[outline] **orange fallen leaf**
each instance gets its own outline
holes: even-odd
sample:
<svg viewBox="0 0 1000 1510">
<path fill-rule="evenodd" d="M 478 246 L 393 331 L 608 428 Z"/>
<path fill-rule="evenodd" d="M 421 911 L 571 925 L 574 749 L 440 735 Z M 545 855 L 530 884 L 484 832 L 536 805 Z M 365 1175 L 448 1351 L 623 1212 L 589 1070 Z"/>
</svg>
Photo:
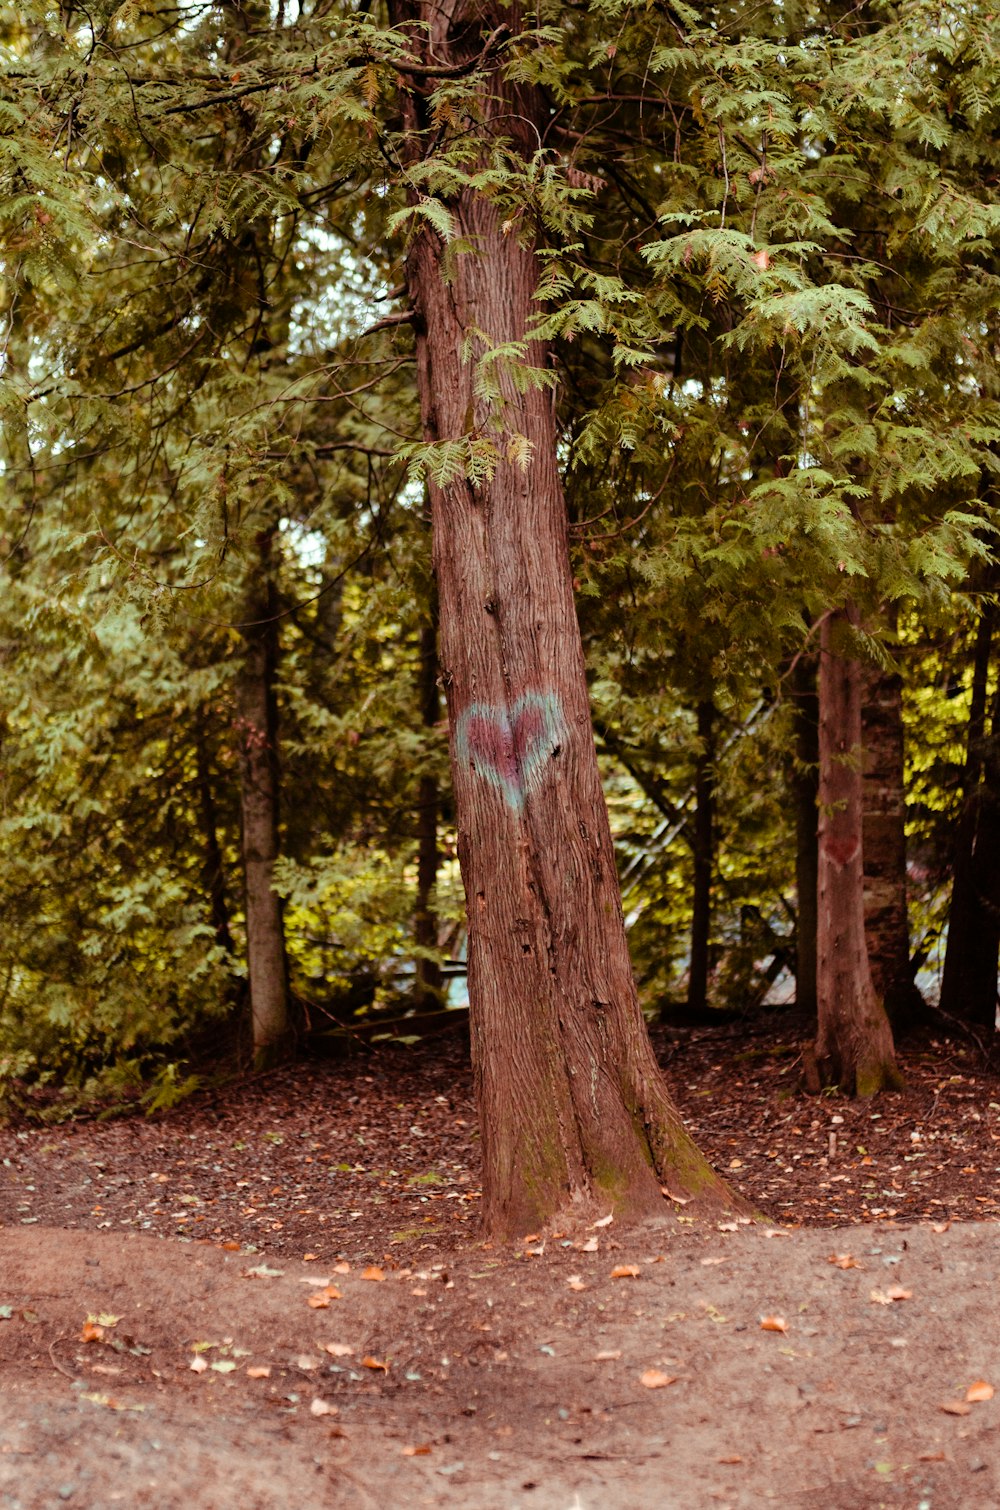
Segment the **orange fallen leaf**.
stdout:
<svg viewBox="0 0 1000 1510">
<path fill-rule="evenodd" d="M 333 1266 L 333 1272 L 343 1275 L 351 1272 L 351 1265 L 345 1261 L 341 1261 Z"/>
<path fill-rule="evenodd" d="M 863 1267 L 854 1256 L 848 1253 L 841 1254 L 831 1254 L 828 1258 L 827 1262 L 843 1270 L 855 1268 L 859 1269 Z"/>
<path fill-rule="evenodd" d="M 658 1369 L 652 1368 L 646 1370 L 640 1377 L 640 1384 L 649 1389 L 658 1389 L 666 1387 L 677 1381 L 675 1376 L 670 1376 Z"/>
<path fill-rule="evenodd" d="M 612 1270 L 610 1277 L 615 1279 L 627 1277 L 639 1277 L 640 1273 L 639 1265 L 629 1264 L 616 1265 Z"/>
<path fill-rule="evenodd" d="M 411 1457 L 431 1454 L 431 1445 L 426 1443 L 424 1444 L 404 1446 L 401 1450 L 403 1455 Z"/>
<path fill-rule="evenodd" d="M 383 1282 L 387 1278 L 384 1272 L 378 1265 L 371 1265 L 366 1267 L 361 1276 L 362 1280 L 377 1282 Z"/>
<path fill-rule="evenodd" d="M 946 1413 L 959 1416 L 963 1416 L 971 1414 L 971 1405 L 963 1401 L 949 1401 L 941 1404 L 940 1409 Z"/>
<path fill-rule="evenodd" d="M 411 1295 L 419 1298 L 426 1297 L 428 1293 L 426 1289 L 417 1287 L 411 1290 Z"/>
<path fill-rule="evenodd" d="M 336 1405 L 318 1397 L 313 1399 L 310 1405 L 310 1414 L 315 1417 L 321 1417 L 339 1414 L 339 1409 Z"/>
<path fill-rule="evenodd" d="M 969 1402 L 984 1402 L 994 1398 L 995 1391 L 993 1386 L 984 1380 L 977 1380 L 970 1385 L 966 1393 L 965 1399 Z"/>
<path fill-rule="evenodd" d="M 240 1250 L 240 1243 L 235 1241 L 227 1241 L 221 1244 L 223 1251 L 235 1252 Z"/>
<path fill-rule="evenodd" d="M 381 1361 L 370 1355 L 366 1355 L 361 1361 L 363 1366 L 369 1369 L 383 1372 L 388 1375 L 389 1369 L 388 1363 Z"/>
<path fill-rule="evenodd" d="M 941 1450 L 933 1452 L 926 1452 L 918 1454 L 918 1461 L 933 1462 L 946 1461 L 946 1456 L 945 1452 Z"/>
<path fill-rule="evenodd" d="M 316 1261 L 320 1255 L 312 1252 L 308 1252 L 303 1255 L 303 1262 L 309 1262 Z"/>
<path fill-rule="evenodd" d="M 331 1300 L 342 1298 L 341 1292 L 334 1286 L 328 1285 L 309 1295 L 306 1302 L 311 1308 L 325 1308 L 329 1306 Z"/>
<path fill-rule="evenodd" d="M 787 1322 L 783 1317 L 776 1315 L 769 1315 L 761 1318 L 760 1329 L 771 1332 L 786 1333 L 788 1329 Z"/>
<path fill-rule="evenodd" d="M 102 1341 L 106 1333 L 104 1327 L 88 1321 L 84 1325 L 80 1335 L 80 1340 L 84 1342 Z"/>
<path fill-rule="evenodd" d="M 913 1292 L 901 1286 L 893 1286 L 888 1289 L 886 1293 L 891 1301 L 902 1301 L 912 1298 Z"/>
<path fill-rule="evenodd" d="M 743 1458 L 737 1454 L 721 1456 L 716 1460 L 721 1464 L 739 1464 L 743 1462 Z"/>
<path fill-rule="evenodd" d="M 252 1366 L 247 1368 L 246 1372 L 248 1377 L 252 1379 L 256 1379 L 269 1378 L 271 1374 L 271 1368 L 268 1366 Z"/>
<path fill-rule="evenodd" d="M 949 1219 L 942 1222 L 932 1223 L 932 1231 L 938 1234 L 941 1234 L 949 1230 L 952 1221 Z"/>
</svg>

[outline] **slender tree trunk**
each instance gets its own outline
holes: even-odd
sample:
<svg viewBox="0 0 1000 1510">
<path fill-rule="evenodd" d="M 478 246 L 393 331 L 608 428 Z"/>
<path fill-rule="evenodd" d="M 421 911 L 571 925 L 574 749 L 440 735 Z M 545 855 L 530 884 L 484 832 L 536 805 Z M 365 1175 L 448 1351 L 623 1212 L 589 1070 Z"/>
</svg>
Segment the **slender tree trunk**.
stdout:
<svg viewBox="0 0 1000 1510">
<path fill-rule="evenodd" d="M 448 257 L 437 233 L 425 225 L 411 245 L 406 278 L 417 321 L 417 370 L 425 437 L 477 446 L 478 480 L 430 481 L 443 679 L 447 695 L 460 862 L 467 899 L 472 1052 L 482 1138 L 484 1222 L 496 1234 L 518 1235 L 556 1216 L 611 1208 L 623 1219 L 664 1210 L 661 1184 L 710 1208 L 733 1200 L 684 1130 L 647 1038 L 629 963 L 609 827 L 592 735 L 581 639 L 574 606 L 552 394 L 493 364 L 498 393 L 474 381 L 476 361 L 492 346 L 527 342 L 539 269 L 527 222 L 509 223 L 511 212 L 467 186 L 448 205 L 465 250 Z M 518 24 L 512 10 L 424 3 L 394 8 L 394 20 L 426 22 L 426 32 L 413 29 L 437 64 L 466 60 L 495 26 Z M 510 152 L 532 160 L 548 113 L 537 95 L 491 74 L 478 100 L 484 131 L 507 139 Z M 545 351 L 529 344 L 526 360 L 545 377 Z M 413 142 L 421 103 L 414 94 L 407 100 Z"/>
<path fill-rule="evenodd" d="M 817 912 L 819 869 L 818 840 L 819 746 L 819 712 L 815 665 L 801 658 L 793 674 L 795 765 L 791 780 L 795 806 L 797 914 L 796 925 L 796 1004 L 800 1011 L 815 1020 L 817 1013 Z"/>
<path fill-rule="evenodd" d="M 848 609 L 829 614 L 822 624 L 819 683 L 819 810 L 818 965 L 817 973 L 818 1031 L 815 1053 L 822 1078 L 864 1098 L 901 1085 L 889 1021 L 873 987 L 865 936 L 862 842 L 861 665 L 839 641 L 848 624 L 858 622 L 855 610 Z"/>
<path fill-rule="evenodd" d="M 218 835 L 218 818 L 213 790 L 209 755 L 204 729 L 199 725 L 195 734 L 197 781 L 203 847 L 202 880 L 209 906 L 209 914 L 217 943 L 230 955 L 235 954 L 226 895 L 223 857 Z"/>
<path fill-rule="evenodd" d="M 993 603 L 987 603 L 980 617 L 975 642 L 962 807 L 955 834 L 952 891 L 940 1003 L 944 1012 L 981 1026 L 992 1027 L 996 1021 L 998 953 L 1000 949 L 1000 784 L 996 774 L 997 756 L 995 748 L 1000 732 L 1000 692 L 994 702 L 989 739 L 987 735 L 987 692 L 996 613 Z"/>
<path fill-rule="evenodd" d="M 901 676 L 869 665 L 863 669 L 862 738 L 864 749 L 863 776 L 863 844 L 865 931 L 874 988 L 897 1034 L 915 1022 L 923 1003 L 911 975 L 906 864 L 904 753 Z"/>
<path fill-rule="evenodd" d="M 414 925 L 415 942 L 423 950 L 436 950 L 438 943 L 438 920 L 432 902 L 439 864 L 438 833 L 439 794 L 437 778 L 425 773 L 419 783 L 417 898 Z M 425 729 L 433 729 L 440 719 L 440 702 L 437 684 L 437 634 L 435 622 L 423 626 L 421 634 L 420 685 L 422 719 Z M 437 959 L 420 956 L 417 962 L 417 1005 L 428 1010 L 441 1005 L 443 976 Z"/>
<path fill-rule="evenodd" d="M 715 760 L 714 738 L 715 710 L 712 700 L 704 700 L 697 705 L 697 727 L 699 746 L 695 772 L 695 790 L 696 800 L 693 848 L 693 894 L 689 980 L 687 998 L 687 1008 L 702 1011 L 707 1005 L 711 911 L 711 892 L 714 862 Z"/>
<path fill-rule="evenodd" d="M 277 718 L 274 685 L 277 651 L 271 531 L 264 531 L 258 538 L 257 582 L 247 601 L 244 656 L 237 682 L 237 728 L 239 743 L 248 966 L 254 1064 L 261 1069 L 286 1057 L 292 1045 L 281 900 L 273 889 L 274 866 L 279 852 L 279 775 Z"/>
</svg>

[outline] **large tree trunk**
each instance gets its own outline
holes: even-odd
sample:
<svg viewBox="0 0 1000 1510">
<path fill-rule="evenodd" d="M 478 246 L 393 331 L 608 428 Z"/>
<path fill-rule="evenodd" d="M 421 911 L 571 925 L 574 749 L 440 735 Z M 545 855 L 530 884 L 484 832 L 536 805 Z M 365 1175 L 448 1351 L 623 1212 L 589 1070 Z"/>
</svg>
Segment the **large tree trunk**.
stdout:
<svg viewBox="0 0 1000 1510">
<path fill-rule="evenodd" d="M 890 1025 L 873 987 L 865 935 L 862 840 L 861 665 L 840 639 L 857 615 L 850 609 L 828 614 L 822 624 L 819 683 L 819 812 L 818 967 L 817 971 L 818 1033 L 815 1052 L 822 1079 L 866 1098 L 883 1089 L 901 1087 Z"/>
<path fill-rule="evenodd" d="M 414 941 L 422 951 L 436 951 L 438 944 L 438 919 L 432 901 L 439 863 L 438 832 L 439 795 L 437 778 L 426 773 L 420 778 L 418 801 L 418 859 L 417 896 L 414 923 Z M 433 729 L 440 719 L 440 702 L 437 684 L 437 634 L 435 622 L 424 625 L 421 633 L 420 688 L 422 721 L 425 729 Z M 417 958 L 417 1006 L 428 1010 L 441 1005 L 443 977 L 439 961 L 423 953 Z"/>
<path fill-rule="evenodd" d="M 711 912 L 711 895 L 714 855 L 715 761 L 714 739 L 715 709 L 712 700 L 704 700 L 697 705 L 697 728 L 699 747 L 695 769 L 695 810 L 693 844 L 693 891 L 690 960 L 687 1007 L 702 1012 L 707 1006 Z"/>
<path fill-rule="evenodd" d="M 499 393 L 474 382 L 476 362 L 490 346 L 526 342 L 539 270 L 528 225 L 468 186 L 448 204 L 464 249 L 448 258 L 438 234 L 426 226 L 416 235 L 407 260 L 407 284 L 416 315 L 418 378 L 425 437 L 477 445 L 478 478 L 429 482 L 440 615 L 440 656 L 447 697 L 459 850 L 468 914 L 471 1042 L 482 1138 L 484 1222 L 493 1233 L 519 1235 L 556 1216 L 611 1208 L 623 1219 L 664 1210 L 661 1187 L 710 1207 L 732 1199 L 684 1130 L 649 1044 L 630 968 L 608 822 L 592 733 L 580 633 L 575 613 L 552 395 L 498 364 L 491 369 Z M 440 6 L 424 3 L 394 10 L 394 19 L 427 23 L 412 35 L 438 66 L 468 59 L 492 26 L 517 23 L 511 10 L 459 9 L 460 0 Z M 510 86 L 494 72 L 479 95 L 484 131 L 506 139 L 525 161 L 533 158 L 547 113 L 533 92 Z M 545 372 L 545 351 L 528 345 L 526 362 Z M 415 94 L 408 101 L 411 128 L 421 125 Z"/>
<path fill-rule="evenodd" d="M 987 736 L 987 688 L 996 612 L 991 602 L 983 608 L 976 635 L 962 807 L 955 834 L 952 891 L 940 1002 L 942 1011 L 982 1027 L 993 1028 L 997 1013 L 997 967 L 1000 948 L 1000 779 L 997 746 L 1000 729 L 1000 693 L 993 705 L 989 740 Z"/>
<path fill-rule="evenodd" d="M 923 1003 L 911 974 L 907 895 L 902 680 L 900 675 L 869 665 L 863 670 L 862 735 L 864 750 L 863 779 L 863 848 L 865 931 L 874 989 L 884 1006 L 896 1034 L 914 1024 Z"/>
<path fill-rule="evenodd" d="M 279 1061 L 290 1053 L 291 1028 L 281 901 L 273 887 L 274 866 L 279 852 L 279 776 L 277 717 L 274 684 L 277 655 L 276 609 L 272 570 L 270 531 L 258 536 L 257 580 L 247 599 L 243 660 L 237 679 L 237 733 L 240 762 L 241 806 L 248 966 L 254 1066 L 261 1069 Z"/>
<path fill-rule="evenodd" d="M 818 845 L 819 741 L 819 710 L 815 665 L 801 657 L 793 673 L 795 761 L 791 782 L 795 805 L 797 914 L 796 923 L 796 1004 L 799 1010 L 814 1020 L 817 1015 L 817 912 L 819 876 Z"/>
</svg>

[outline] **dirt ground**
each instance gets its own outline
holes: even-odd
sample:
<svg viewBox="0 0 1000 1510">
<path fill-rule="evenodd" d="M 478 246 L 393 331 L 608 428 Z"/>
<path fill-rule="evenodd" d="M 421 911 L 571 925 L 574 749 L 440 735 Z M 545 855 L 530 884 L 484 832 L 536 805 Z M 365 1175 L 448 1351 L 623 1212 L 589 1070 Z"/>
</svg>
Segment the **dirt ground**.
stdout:
<svg viewBox="0 0 1000 1510">
<path fill-rule="evenodd" d="M 769 1220 L 696 1224 L 666 1201 L 662 1221 L 626 1233 L 611 1222 L 490 1247 L 476 1234 L 477 1146 L 464 1050 L 456 1034 L 418 1046 L 385 1045 L 347 1062 L 308 1065 L 198 1095 L 164 1116 L 0 1128 L 0 1507 L 231 1507 L 452 1505 L 467 1510 L 746 1510 L 766 1504 L 834 1510 L 994 1510 L 1000 1503 L 1000 1255 L 997 1195 L 1000 1079 L 959 1043 L 926 1037 L 903 1053 L 908 1091 L 868 1105 L 804 1096 L 798 1088 L 794 1022 L 772 1017 L 753 1027 L 676 1031 L 658 1042 L 672 1083 L 702 1146 Z"/>
</svg>

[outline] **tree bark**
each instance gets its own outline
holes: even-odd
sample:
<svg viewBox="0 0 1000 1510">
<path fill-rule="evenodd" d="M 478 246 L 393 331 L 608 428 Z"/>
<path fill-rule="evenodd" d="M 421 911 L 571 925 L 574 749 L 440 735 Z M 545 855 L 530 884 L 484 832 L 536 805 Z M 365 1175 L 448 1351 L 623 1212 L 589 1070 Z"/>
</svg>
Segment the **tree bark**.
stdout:
<svg viewBox="0 0 1000 1510">
<path fill-rule="evenodd" d="M 814 1020 L 817 1015 L 817 914 L 819 871 L 818 842 L 819 746 L 819 706 L 814 662 L 800 659 L 793 674 L 795 761 L 791 782 L 795 802 L 797 915 L 796 922 L 796 1006 Z"/>
<path fill-rule="evenodd" d="M 218 836 L 218 819 L 212 783 L 209 755 L 204 729 L 199 725 L 195 733 L 195 744 L 198 796 L 203 846 L 202 879 L 209 907 L 209 914 L 217 944 L 231 956 L 235 953 L 226 897 L 225 876 L 222 851 Z"/>
<path fill-rule="evenodd" d="M 940 1001 L 942 1011 L 978 1026 L 994 1028 L 997 1014 L 997 967 L 1000 950 L 1000 776 L 996 746 L 1000 735 L 1000 692 L 995 699 L 987 737 L 987 689 L 996 615 L 995 605 L 987 602 L 980 617 L 975 642 L 962 807 L 955 833 L 952 890 Z"/>
<path fill-rule="evenodd" d="M 865 936 L 862 840 L 861 702 L 861 665 L 840 641 L 850 625 L 858 622 L 855 609 L 851 608 L 829 613 L 822 624 L 819 681 L 819 864 L 817 951 L 818 1032 L 815 1053 L 823 1081 L 866 1098 L 884 1089 L 901 1087 L 889 1021 L 873 987 Z"/>
<path fill-rule="evenodd" d="M 497 343 L 526 343 L 526 364 L 545 370 L 546 351 L 527 341 L 539 268 L 528 225 L 472 187 L 463 187 L 448 204 L 465 250 L 448 258 L 437 232 L 424 225 L 407 258 L 407 283 L 416 318 L 418 380 L 425 437 L 477 447 L 478 474 L 429 482 L 440 609 L 440 654 L 448 707 L 459 854 L 467 900 L 471 1042 L 482 1139 L 484 1225 L 492 1234 L 518 1235 L 553 1218 L 611 1208 L 623 1220 L 664 1210 L 661 1186 L 708 1208 L 735 1202 L 686 1134 L 648 1042 L 629 963 L 610 833 L 591 727 L 581 638 L 574 605 L 552 395 L 498 362 L 493 369 L 497 390 L 475 382 L 477 359 Z M 394 20 L 426 23 L 412 35 L 437 64 L 466 61 L 492 27 L 518 21 L 512 10 L 424 2 L 394 9 Z M 474 113 L 484 133 L 505 140 L 513 160 L 532 160 L 547 113 L 539 96 L 494 74 L 482 86 Z M 406 99 L 412 142 L 422 121 L 416 92 Z"/>
<path fill-rule="evenodd" d="M 711 911 L 711 892 L 714 860 L 715 760 L 714 737 L 715 709 L 712 700 L 704 700 L 697 705 L 697 728 L 699 747 L 695 770 L 695 806 L 693 849 L 693 891 L 690 960 L 687 1000 L 688 1008 L 703 1012 L 707 1005 Z"/>
<path fill-rule="evenodd" d="M 245 891 L 247 948 L 254 1068 L 265 1068 L 287 1057 L 291 1048 L 291 1026 L 281 900 L 273 888 L 274 867 L 279 851 L 279 774 L 277 715 L 274 687 L 278 646 L 273 578 L 271 533 L 268 529 L 257 537 L 256 587 L 248 596 L 243 658 L 237 681 L 237 730 L 240 765 L 242 833 Z"/>
<path fill-rule="evenodd" d="M 911 970 L 906 863 L 907 855 L 905 825 L 906 813 L 901 676 L 874 666 L 866 666 L 862 672 L 863 812 L 863 848 L 865 931 L 874 989 L 885 1008 L 896 1034 L 915 1023 L 923 1001 L 913 982 Z"/>
<path fill-rule="evenodd" d="M 439 793 L 436 776 L 425 774 L 420 779 L 418 801 L 418 870 L 414 933 L 415 942 L 421 950 L 436 950 L 438 943 L 438 920 L 432 902 L 439 864 L 438 833 Z M 435 622 L 430 622 L 422 627 L 420 646 L 420 689 L 422 721 L 425 729 L 433 729 L 440 719 L 440 701 L 437 683 L 437 632 Z M 443 977 L 438 960 L 421 953 L 417 960 L 417 1005 L 425 1011 L 441 1006 Z"/>
</svg>

